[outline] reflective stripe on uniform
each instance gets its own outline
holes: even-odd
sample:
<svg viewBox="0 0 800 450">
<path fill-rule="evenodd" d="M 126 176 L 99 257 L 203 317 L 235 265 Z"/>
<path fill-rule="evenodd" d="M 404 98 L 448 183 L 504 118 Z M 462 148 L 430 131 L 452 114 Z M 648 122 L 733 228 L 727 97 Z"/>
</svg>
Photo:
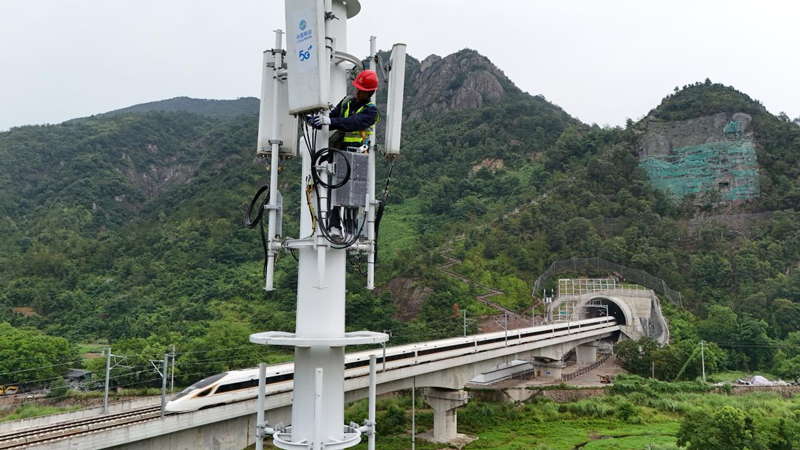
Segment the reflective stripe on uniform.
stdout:
<svg viewBox="0 0 800 450">
<path fill-rule="evenodd" d="M 361 143 L 366 139 L 370 139 L 374 133 L 374 124 L 378 123 L 380 119 L 379 112 L 376 116 L 375 123 L 366 130 L 362 130 L 366 137 L 362 136 L 362 132 L 362 131 L 345 132 L 343 137 L 344 142 L 356 142 Z M 343 100 L 345 102 L 345 109 L 343 113 L 343 118 L 348 118 L 350 111 L 349 109 L 352 98 L 348 96 Z M 370 106 L 376 107 L 375 103 L 371 102 L 356 110 L 355 114 L 359 114 L 365 107 Z"/>
</svg>

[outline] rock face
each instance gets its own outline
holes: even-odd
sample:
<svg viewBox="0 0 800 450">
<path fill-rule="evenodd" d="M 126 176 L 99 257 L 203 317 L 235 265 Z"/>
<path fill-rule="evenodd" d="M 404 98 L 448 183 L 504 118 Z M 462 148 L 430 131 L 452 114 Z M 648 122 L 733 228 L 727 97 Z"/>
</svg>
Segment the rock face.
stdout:
<svg viewBox="0 0 800 450">
<path fill-rule="evenodd" d="M 485 57 L 472 50 L 463 50 L 443 58 L 436 55 L 431 55 L 421 61 L 418 67 L 412 70 L 407 80 L 412 84 L 414 93 L 406 99 L 408 118 L 415 119 L 438 114 L 446 110 L 461 110 L 478 108 L 487 102 L 499 100 L 510 92 L 518 90 L 505 75 Z"/>
<path fill-rule="evenodd" d="M 499 170 L 504 168 L 504 160 L 497 158 L 485 158 L 482 162 L 472 167 L 470 171 L 470 177 L 482 169 L 486 169 L 494 174 Z"/>
<path fill-rule="evenodd" d="M 194 167 L 186 162 L 186 155 L 182 153 L 177 155 L 166 157 L 162 156 L 157 145 L 153 144 L 146 144 L 143 152 L 134 151 L 130 153 L 122 152 L 119 164 L 119 170 L 127 177 L 130 182 L 140 190 L 146 199 L 151 199 L 175 184 L 180 184 L 189 182 L 194 171 Z M 154 155 L 153 162 L 147 164 L 143 163 L 142 153 L 148 153 Z M 127 200 L 124 196 L 116 195 L 115 202 L 123 202 Z"/>
<path fill-rule="evenodd" d="M 639 152 L 640 164 L 648 173 L 654 186 L 669 192 L 677 201 L 687 194 L 696 194 L 698 203 L 705 202 L 710 198 L 715 202 L 738 203 L 756 198 L 759 192 L 757 156 L 750 126 L 752 119 L 750 115 L 742 113 L 721 113 L 713 115 L 673 122 L 648 121 L 639 141 Z"/>
<path fill-rule="evenodd" d="M 392 293 L 392 300 L 396 307 L 395 318 L 404 321 L 410 321 L 418 316 L 423 303 L 426 298 L 433 293 L 433 288 L 426 286 L 419 286 L 414 279 L 408 278 L 397 278 L 388 282 L 384 289 L 389 289 Z"/>
<path fill-rule="evenodd" d="M 730 114 L 721 113 L 710 116 L 706 116 L 679 122 L 663 122 L 649 121 L 645 132 L 640 139 L 640 158 L 673 154 L 676 148 L 726 141 L 740 137 L 750 137 L 750 124 L 752 120 L 750 115 L 742 113 Z M 725 133 L 726 126 L 732 122 L 739 123 L 739 133 Z"/>
</svg>

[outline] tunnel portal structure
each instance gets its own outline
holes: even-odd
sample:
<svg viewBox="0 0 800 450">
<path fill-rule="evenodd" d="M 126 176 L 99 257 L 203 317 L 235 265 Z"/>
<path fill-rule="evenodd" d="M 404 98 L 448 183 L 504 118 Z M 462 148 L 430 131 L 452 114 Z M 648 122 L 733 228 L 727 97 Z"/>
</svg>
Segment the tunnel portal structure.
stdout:
<svg viewBox="0 0 800 450">
<path fill-rule="evenodd" d="M 669 341 L 669 332 L 661 310 L 660 302 L 654 291 L 638 285 L 618 283 L 614 278 L 589 279 L 582 278 L 578 279 L 559 279 L 558 290 L 555 296 L 547 299 L 547 316 L 550 323 L 576 321 L 596 317 L 611 316 L 615 318 L 620 327 L 621 336 L 636 340 L 643 336 L 651 337 L 662 346 Z"/>
</svg>

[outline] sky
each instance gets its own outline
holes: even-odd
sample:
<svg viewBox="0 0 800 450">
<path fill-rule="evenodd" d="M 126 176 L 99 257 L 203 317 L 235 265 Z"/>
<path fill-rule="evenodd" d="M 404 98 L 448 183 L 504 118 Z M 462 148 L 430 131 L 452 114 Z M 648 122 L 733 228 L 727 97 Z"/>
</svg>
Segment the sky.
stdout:
<svg viewBox="0 0 800 450">
<path fill-rule="evenodd" d="M 793 0 L 738 1 L 694 0 L 647 1 L 639 0 L 361 0 L 362 12 L 348 22 L 348 53 L 367 57 L 369 35 L 377 35 L 380 49 L 389 49 L 396 41 L 407 44 L 408 53 L 420 60 L 431 54 L 444 56 L 469 47 L 490 58 L 522 91 L 542 95 L 586 123 L 621 126 L 627 118 L 640 119 L 676 87 L 707 79 L 729 85 L 761 101 L 771 113 L 785 112 L 792 118 L 800 116 L 800 2 Z M 150 101 L 180 96 L 225 99 L 260 95 L 261 52 L 274 44 L 273 29 L 284 28 L 284 0 L 0 0 L 0 132 L 14 126 L 60 122 Z"/>
</svg>

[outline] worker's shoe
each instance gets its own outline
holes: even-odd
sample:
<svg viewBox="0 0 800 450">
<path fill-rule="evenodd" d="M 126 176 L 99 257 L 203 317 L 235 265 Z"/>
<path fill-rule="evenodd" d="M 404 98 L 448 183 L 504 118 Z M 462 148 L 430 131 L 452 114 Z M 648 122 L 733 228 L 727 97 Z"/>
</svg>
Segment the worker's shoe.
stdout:
<svg viewBox="0 0 800 450">
<path fill-rule="evenodd" d="M 330 237 L 331 242 L 335 244 L 340 244 L 344 242 L 342 232 L 340 228 L 336 227 L 331 227 L 328 233 Z"/>
</svg>

